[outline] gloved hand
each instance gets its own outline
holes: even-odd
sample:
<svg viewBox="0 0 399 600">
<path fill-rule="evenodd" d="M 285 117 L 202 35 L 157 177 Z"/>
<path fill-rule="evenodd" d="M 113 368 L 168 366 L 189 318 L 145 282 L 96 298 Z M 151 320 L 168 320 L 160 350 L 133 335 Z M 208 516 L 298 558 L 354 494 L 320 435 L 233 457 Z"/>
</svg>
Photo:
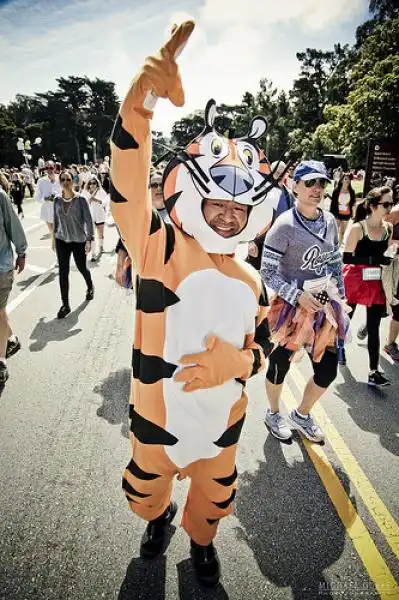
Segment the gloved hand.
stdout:
<svg viewBox="0 0 399 600">
<path fill-rule="evenodd" d="M 254 362 L 254 355 L 251 349 L 240 350 L 231 344 L 222 340 L 215 336 L 207 336 L 206 343 L 207 350 L 203 352 L 182 356 L 179 362 L 184 365 L 196 365 L 186 367 L 175 375 L 174 380 L 180 382 L 186 382 L 182 390 L 188 392 L 215 387 L 221 385 L 230 380 L 237 379 L 247 379 L 251 374 Z"/>
<path fill-rule="evenodd" d="M 151 111 L 157 97 L 168 98 L 175 106 L 182 106 L 184 102 L 184 94 L 179 70 L 175 60 L 187 42 L 194 28 L 194 22 L 187 21 L 173 28 L 170 38 L 157 54 L 147 58 L 144 65 L 135 78 L 130 90 L 123 103 L 121 110 L 121 115 L 124 121 L 129 118 L 129 109 L 134 108 L 144 116 L 148 116 L 147 111 Z"/>
</svg>

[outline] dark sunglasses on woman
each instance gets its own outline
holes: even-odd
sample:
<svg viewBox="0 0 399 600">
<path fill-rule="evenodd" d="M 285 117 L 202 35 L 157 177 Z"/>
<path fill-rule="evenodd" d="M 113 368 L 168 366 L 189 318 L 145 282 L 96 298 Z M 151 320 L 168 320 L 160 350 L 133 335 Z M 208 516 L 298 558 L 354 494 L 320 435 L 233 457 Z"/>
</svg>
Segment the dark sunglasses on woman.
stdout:
<svg viewBox="0 0 399 600">
<path fill-rule="evenodd" d="M 392 208 L 393 204 L 393 202 L 390 202 L 386 201 L 388 202 L 379 203 L 379 206 L 381 206 L 385 209 L 387 210 L 388 209 Z"/>
<path fill-rule="evenodd" d="M 312 179 L 308 180 L 304 180 L 304 183 L 307 188 L 310 188 L 317 184 L 322 188 L 324 189 L 327 185 L 327 183 L 328 183 L 326 179 Z"/>
</svg>

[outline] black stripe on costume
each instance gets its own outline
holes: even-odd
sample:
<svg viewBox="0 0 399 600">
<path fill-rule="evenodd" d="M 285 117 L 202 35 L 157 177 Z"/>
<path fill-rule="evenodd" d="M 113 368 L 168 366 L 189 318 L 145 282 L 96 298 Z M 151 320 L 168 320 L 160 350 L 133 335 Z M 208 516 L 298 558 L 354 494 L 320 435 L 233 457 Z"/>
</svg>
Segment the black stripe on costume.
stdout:
<svg viewBox="0 0 399 600">
<path fill-rule="evenodd" d="M 175 234 L 174 230 L 173 225 L 169 224 L 170 223 L 165 223 L 166 231 L 166 240 L 165 249 L 164 264 L 166 265 L 168 262 L 174 250 L 175 244 Z"/>
<path fill-rule="evenodd" d="M 229 505 L 234 499 L 236 494 L 236 490 L 234 489 L 231 494 L 229 498 L 227 500 L 220 502 L 213 502 L 218 508 L 222 509 L 226 509 Z"/>
<path fill-rule="evenodd" d="M 140 503 L 135 500 L 129 497 L 128 494 L 125 494 L 126 498 L 127 498 L 128 502 L 132 502 L 133 503 L 138 504 Z"/>
<path fill-rule="evenodd" d="M 237 443 L 240 436 L 241 431 L 245 418 L 245 413 L 244 416 L 238 421 L 227 429 L 225 431 L 222 435 L 218 440 L 213 443 L 220 448 L 226 448 L 233 445 Z"/>
<path fill-rule="evenodd" d="M 229 476 L 221 478 L 214 478 L 214 482 L 215 481 L 223 486 L 227 487 L 232 485 L 237 478 L 237 476 L 238 476 L 236 467 L 235 466 L 234 472 Z"/>
<path fill-rule="evenodd" d="M 172 306 L 180 301 L 178 296 L 161 282 L 153 279 L 142 279 L 140 281 L 140 285 L 137 291 L 137 295 L 136 308 L 146 313 L 162 313 L 168 306 Z"/>
<path fill-rule="evenodd" d="M 257 374 L 261 365 L 261 357 L 260 350 L 258 349 L 251 349 L 254 355 L 254 359 L 252 371 L 250 376 Z"/>
<path fill-rule="evenodd" d="M 178 441 L 178 439 L 161 427 L 144 418 L 135 411 L 133 405 L 130 405 L 129 410 L 131 422 L 130 430 L 139 441 L 144 444 L 158 444 L 168 446 L 175 445 Z"/>
<path fill-rule="evenodd" d="M 259 305 L 263 307 L 265 307 L 269 306 L 268 296 L 267 291 L 265 285 L 262 280 L 262 287 L 260 296 L 259 301 Z"/>
<path fill-rule="evenodd" d="M 158 474 L 152 473 L 142 470 L 132 458 L 126 468 L 132 475 L 138 479 L 149 481 L 159 478 L 161 476 Z"/>
<path fill-rule="evenodd" d="M 181 195 L 182 193 L 182 191 L 178 191 L 180 192 L 177 192 L 165 200 L 164 204 L 167 209 L 169 214 L 170 214 L 174 206 Z"/>
<path fill-rule="evenodd" d="M 150 235 L 161 229 L 162 223 L 161 218 L 157 211 L 154 208 L 152 211 L 151 225 L 150 228 Z"/>
<path fill-rule="evenodd" d="M 139 497 L 140 498 L 146 498 L 150 496 L 152 495 L 150 494 L 145 494 L 139 491 L 132 487 L 130 483 L 124 478 L 122 478 L 122 487 L 128 494 Z"/>
<path fill-rule="evenodd" d="M 166 378 L 171 378 L 177 367 L 176 365 L 167 362 L 158 356 L 146 355 L 141 353 L 140 349 L 133 348 L 132 359 L 133 377 L 141 382 L 145 384 L 151 384 Z M 143 280 L 140 280 L 140 287 L 141 287 Z"/>
<path fill-rule="evenodd" d="M 115 122 L 111 137 L 112 142 L 121 150 L 134 149 L 138 149 L 139 145 L 132 135 L 127 131 L 124 128 L 122 124 L 122 119 L 119 113 Z"/>
<path fill-rule="evenodd" d="M 219 521 L 221 519 L 217 518 L 219 519 L 206 519 L 209 525 L 213 525 Z"/>
<path fill-rule="evenodd" d="M 112 182 L 112 180 L 110 180 L 110 189 L 109 187 L 111 201 L 115 202 L 116 203 L 126 203 L 127 199 L 118 192 L 114 186 Z"/>
</svg>

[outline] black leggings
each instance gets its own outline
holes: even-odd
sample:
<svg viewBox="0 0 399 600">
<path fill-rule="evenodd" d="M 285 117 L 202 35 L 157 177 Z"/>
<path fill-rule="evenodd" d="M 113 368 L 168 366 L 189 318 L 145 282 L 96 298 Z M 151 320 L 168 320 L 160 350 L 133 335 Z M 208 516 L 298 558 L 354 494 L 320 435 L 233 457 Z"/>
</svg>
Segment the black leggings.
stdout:
<svg viewBox="0 0 399 600">
<path fill-rule="evenodd" d="M 56 238 L 56 250 L 59 267 L 59 279 L 62 303 L 65 305 L 69 306 L 69 280 L 70 260 L 71 254 L 73 254 L 75 265 L 84 278 L 88 289 L 92 289 L 93 286 L 90 272 L 87 267 L 86 262 L 85 243 L 65 242 Z"/>
<path fill-rule="evenodd" d="M 369 359 L 369 365 L 370 371 L 378 370 L 380 347 L 380 325 L 382 317 L 386 314 L 386 309 L 385 305 L 376 304 L 366 307 L 366 321 L 368 337 L 367 340 Z M 350 304 L 352 311 L 349 316 L 352 318 L 354 314 L 357 305 Z"/>
<path fill-rule="evenodd" d="M 269 365 L 266 377 L 272 384 L 282 384 L 291 366 L 290 358 L 294 352 L 282 346 L 277 346 L 273 351 L 269 357 Z M 330 384 L 334 381 L 337 375 L 338 361 L 338 357 L 335 351 L 327 349 L 324 353 L 322 358 L 319 363 L 312 362 L 314 373 L 314 383 L 320 387 L 324 388 L 328 388 Z"/>
<path fill-rule="evenodd" d="M 23 201 L 22 199 L 19 201 L 15 201 L 14 199 L 14 203 L 17 208 L 17 211 L 18 215 L 23 214 L 23 210 L 22 205 Z"/>
</svg>

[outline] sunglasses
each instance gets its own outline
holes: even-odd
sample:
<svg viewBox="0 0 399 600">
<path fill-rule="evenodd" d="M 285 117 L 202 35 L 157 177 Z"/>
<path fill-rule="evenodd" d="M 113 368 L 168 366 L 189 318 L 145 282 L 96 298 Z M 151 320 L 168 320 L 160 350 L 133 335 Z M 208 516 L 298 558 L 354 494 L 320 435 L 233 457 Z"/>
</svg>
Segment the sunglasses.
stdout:
<svg viewBox="0 0 399 600">
<path fill-rule="evenodd" d="M 46 170 L 51 171 L 55 170 L 54 169 L 54 167 L 46 167 Z"/>
<path fill-rule="evenodd" d="M 60 181 L 61 183 L 66 182 L 70 182 L 74 181 L 70 178 L 60 178 Z"/>
<path fill-rule="evenodd" d="M 163 186 L 159 183 L 151 183 L 150 186 L 151 189 L 157 189 L 162 187 Z"/>
<path fill-rule="evenodd" d="M 383 207 L 384 209 L 388 209 L 392 208 L 393 204 L 393 202 L 382 202 L 384 203 L 379 203 L 378 205 Z"/>
<path fill-rule="evenodd" d="M 317 179 L 319 178 L 315 179 L 305 180 L 304 183 L 307 188 L 310 188 L 316 185 L 317 183 L 323 190 L 327 185 L 327 180 L 325 179 Z"/>
</svg>

